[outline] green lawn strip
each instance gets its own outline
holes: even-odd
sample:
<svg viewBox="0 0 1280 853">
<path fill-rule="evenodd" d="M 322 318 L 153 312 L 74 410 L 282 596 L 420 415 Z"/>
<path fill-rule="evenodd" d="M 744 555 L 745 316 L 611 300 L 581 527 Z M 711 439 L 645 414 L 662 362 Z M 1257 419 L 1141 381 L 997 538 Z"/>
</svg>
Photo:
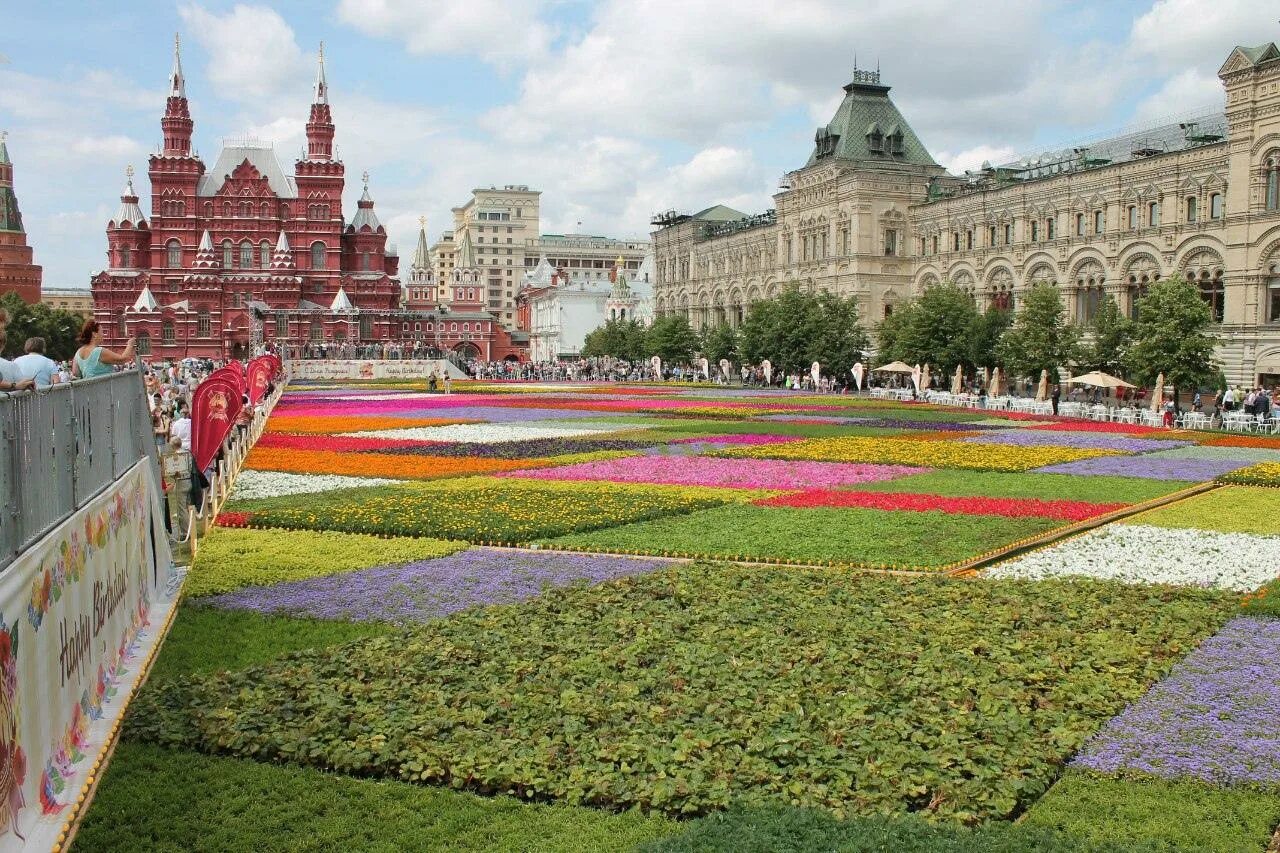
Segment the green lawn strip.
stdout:
<svg viewBox="0 0 1280 853">
<path fill-rule="evenodd" d="M 1262 487 L 1228 486 L 1172 503 L 1128 519 L 1129 523 L 1175 528 L 1191 528 L 1230 533 L 1244 533 L 1260 535 L 1280 535 L 1280 489 Z"/>
<path fill-rule="evenodd" d="M 997 498 L 1037 498 L 1047 500 L 1074 500 L 1098 503 L 1140 503 L 1192 486 L 1190 482 L 1109 476 L 1086 477 L 1060 474 L 982 472 L 939 469 L 931 472 L 849 487 L 855 491 L 936 494 L 946 496 L 975 496 Z"/>
<path fill-rule="evenodd" d="M 401 563 L 447 555 L 468 547 L 466 542 L 408 538 L 385 538 L 347 533 L 267 531 L 218 528 L 200 542 L 193 566 L 185 582 L 184 593 L 189 596 L 213 595 L 252 585 L 263 585 L 354 571 L 384 564 Z M 345 492 L 328 499 L 346 499 Z M 304 501 L 315 496 L 305 494 L 297 499 Z"/>
<path fill-rule="evenodd" d="M 729 559 L 780 560 L 890 567 L 941 567 L 1066 524 L 1054 519 L 959 515 L 937 512 L 902 512 L 855 508 L 776 508 L 733 504 L 692 513 L 559 537 L 545 543 L 551 548 L 565 546 L 585 550 L 613 550 L 631 553 L 695 555 Z"/>
<path fill-rule="evenodd" d="M 1152 845 L 1096 841 L 1071 836 L 1048 829 L 994 821 L 973 828 L 947 823 L 934 823 L 915 815 L 854 817 L 842 820 L 826 811 L 788 807 L 754 808 L 737 808 L 688 822 L 683 832 L 640 845 L 636 853 L 826 853 L 863 853 L 868 850 L 889 853 L 1146 853 L 1159 853 L 1163 848 Z"/>
<path fill-rule="evenodd" d="M 163 680 L 194 674 L 241 669 L 268 661 L 297 650 L 333 646 L 359 639 L 391 632 L 394 628 L 386 623 L 335 621 L 262 615 L 248 611 L 219 609 L 183 602 L 151 670 L 150 680 Z"/>
<path fill-rule="evenodd" d="M 549 481 L 485 477 L 470 477 L 431 481 L 421 481 L 328 494 L 290 496 L 238 503 L 233 509 L 251 512 L 250 526 L 310 530 L 333 530 L 395 536 L 422 536 L 482 543 L 516 543 L 696 511 L 734 500 L 748 500 L 763 493 L 711 488 L 654 486 L 643 484 Z"/>
<path fill-rule="evenodd" d="M 1141 779 L 1110 777 L 1071 769 L 1025 814 L 1023 825 L 1057 829 L 1078 836 L 1132 843 L 1147 840 L 1165 844 L 1168 850 L 1222 853 L 1262 853 L 1280 819 L 1280 793 L 1237 788 L 1225 789 L 1194 781 L 1173 781 L 1147 777 Z"/>
<path fill-rule="evenodd" d="M 510 796 L 489 797 L 395 781 L 361 779 L 317 770 L 167 749 L 148 744 L 122 743 L 116 750 L 74 844 L 76 851 L 211 851 L 245 853 L 274 850 L 309 851 L 361 850 L 366 851 L 438 850 L 467 851 L 563 851 L 567 853 L 625 849 L 678 829 L 668 819 L 631 812 L 618 814 L 581 807 L 524 803 Z"/>
<path fill-rule="evenodd" d="M 1077 581 L 974 583 L 805 569 L 690 564 L 591 587 L 557 588 L 527 603 L 475 609 L 389 635 L 291 655 L 245 671 L 147 683 L 126 722 L 128 736 L 149 742 L 309 765 L 346 772 L 612 808 L 637 806 L 673 815 L 706 813 L 732 805 L 779 803 L 865 814 L 933 808 L 938 816 L 969 822 L 1009 817 L 1040 796 L 1087 738 L 1222 623 L 1232 605 L 1202 591 Z"/>
</svg>

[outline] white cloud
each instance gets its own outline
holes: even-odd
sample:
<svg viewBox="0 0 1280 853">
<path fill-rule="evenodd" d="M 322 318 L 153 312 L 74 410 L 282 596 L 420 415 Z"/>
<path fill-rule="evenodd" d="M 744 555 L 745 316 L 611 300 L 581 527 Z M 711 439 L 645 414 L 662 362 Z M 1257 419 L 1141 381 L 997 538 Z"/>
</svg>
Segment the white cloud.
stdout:
<svg viewBox="0 0 1280 853">
<path fill-rule="evenodd" d="M 539 16 L 548 4 L 545 0 L 467 0 L 340 0 L 337 11 L 339 19 L 367 35 L 400 41 L 413 53 L 422 55 L 437 54 L 476 56 L 501 67 L 546 57 L 554 32 Z"/>
<path fill-rule="evenodd" d="M 298 88 L 306 78 L 309 65 L 296 42 L 293 31 L 285 20 L 274 10 L 264 6 L 237 5 L 226 15 L 215 14 L 192 2 L 178 8 L 186 29 L 208 53 L 207 75 L 220 96 L 231 98 L 263 98 Z"/>
<path fill-rule="evenodd" d="M 982 144 L 954 154 L 949 152 L 941 151 L 935 154 L 936 160 L 954 174 L 960 174 L 966 171 L 975 171 L 980 168 L 985 161 L 993 165 L 998 165 L 1009 162 L 1017 156 L 1018 152 L 1010 147 L 1001 147 Z"/>
<path fill-rule="evenodd" d="M 1251 45 L 1272 40 L 1278 10 L 1274 0 L 1157 0 L 1148 11 L 1135 19 L 1129 37 L 1131 50 L 1152 58 L 1163 69 L 1185 68 L 1188 64 L 1206 64 L 1216 70 L 1225 59 L 1230 48 L 1237 44 Z"/>
<path fill-rule="evenodd" d="M 1184 70 L 1167 79 L 1158 90 L 1142 100 L 1135 108 L 1133 118 L 1135 123 L 1169 122 L 1222 104 L 1223 92 L 1221 81 L 1214 75 L 1193 67 Z"/>
</svg>

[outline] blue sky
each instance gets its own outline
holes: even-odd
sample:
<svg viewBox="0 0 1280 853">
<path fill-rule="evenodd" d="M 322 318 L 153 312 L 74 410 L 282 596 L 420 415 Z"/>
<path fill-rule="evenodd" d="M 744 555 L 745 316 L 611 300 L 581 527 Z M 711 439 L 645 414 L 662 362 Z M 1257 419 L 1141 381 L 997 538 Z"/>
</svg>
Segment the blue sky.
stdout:
<svg viewBox="0 0 1280 853">
<path fill-rule="evenodd" d="M 1280 39 L 1274 0 L 1126 0 L 1119 2 L 905 0 L 850 3 L 845 0 L 742 0 L 729 4 L 707 0 L 331 0 L 319 3 L 183 2 L 23 4 L 6 11 L 0 56 L 0 129 L 8 130 L 20 206 L 48 287 L 83 287 L 104 262 L 106 222 L 115 210 L 128 163 L 139 170 L 144 195 L 146 158 L 157 144 L 174 31 L 180 32 L 197 148 L 210 167 L 224 137 L 254 136 L 273 142 L 288 169 L 302 144 L 318 43 L 324 41 L 339 152 L 347 166 L 347 206 L 353 213 L 361 172 L 368 169 L 379 214 L 403 252 L 411 250 L 418 215 L 427 215 L 432 238 L 450 226 L 449 208 L 464 201 L 472 187 L 521 182 L 543 191 L 543 231 L 643 236 L 653 211 L 726 203 L 750 213 L 768 208 L 779 177 L 807 159 L 814 128 L 830 119 L 856 57 L 863 68 L 879 64 L 901 110 L 937 160 L 956 170 L 1054 147 L 1131 124 L 1222 105 L 1216 71 L 1233 45 Z"/>
</svg>

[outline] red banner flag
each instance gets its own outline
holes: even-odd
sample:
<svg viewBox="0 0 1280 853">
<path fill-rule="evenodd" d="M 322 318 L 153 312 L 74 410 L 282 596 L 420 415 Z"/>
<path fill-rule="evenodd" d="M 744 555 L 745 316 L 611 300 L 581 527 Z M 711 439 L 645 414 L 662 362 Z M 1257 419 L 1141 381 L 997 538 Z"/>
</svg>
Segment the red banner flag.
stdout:
<svg viewBox="0 0 1280 853">
<path fill-rule="evenodd" d="M 199 470 L 206 470 L 222 443 L 230 432 L 242 407 L 241 390 L 229 381 L 212 375 L 203 381 L 194 391 L 192 403 L 192 454 Z"/>
<path fill-rule="evenodd" d="M 247 392 L 251 405 L 255 405 L 263 399 L 275 369 L 274 365 L 270 357 L 264 356 L 252 360 L 249 364 L 248 371 Z"/>
<path fill-rule="evenodd" d="M 216 378 L 221 379 L 229 383 L 234 387 L 238 389 L 238 393 L 244 394 L 246 390 L 246 385 L 245 376 L 239 368 L 231 365 L 227 365 L 212 372 L 206 380 Z"/>
</svg>

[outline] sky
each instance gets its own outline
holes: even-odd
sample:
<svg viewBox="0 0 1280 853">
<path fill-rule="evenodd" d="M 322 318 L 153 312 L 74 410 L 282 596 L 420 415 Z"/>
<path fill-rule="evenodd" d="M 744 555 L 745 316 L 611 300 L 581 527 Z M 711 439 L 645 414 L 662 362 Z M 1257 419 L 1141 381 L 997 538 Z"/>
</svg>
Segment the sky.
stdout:
<svg viewBox="0 0 1280 853">
<path fill-rule="evenodd" d="M 47 287 L 83 287 L 105 263 L 105 226 L 118 206 L 126 165 L 136 166 L 135 183 L 147 212 L 146 158 L 157 148 L 175 31 L 180 34 L 197 150 L 210 168 L 225 137 L 270 140 L 288 171 L 304 143 L 318 47 L 323 40 L 338 154 L 346 164 L 345 210 L 353 216 L 365 169 L 380 218 L 406 258 L 413 250 L 419 216 L 426 215 L 432 241 L 451 226 L 450 208 L 465 203 L 472 188 L 521 183 L 542 191 L 542 232 L 647 237 L 652 213 L 669 209 L 692 212 L 719 202 L 752 214 L 771 208 L 780 176 L 805 164 L 816 128 L 830 121 L 854 67 L 879 69 L 899 108 L 937 161 L 955 171 L 1057 148 L 1114 130 L 1222 107 L 1222 88 L 1215 74 L 1234 45 L 1280 40 L 1280 9 L 1273 0 L 810 0 L 465 0 L 326 0 L 248 3 L 132 0 L 128 3 L 14 3 L 0 15 L 0 130 L 7 130 L 20 209 Z"/>
</svg>

